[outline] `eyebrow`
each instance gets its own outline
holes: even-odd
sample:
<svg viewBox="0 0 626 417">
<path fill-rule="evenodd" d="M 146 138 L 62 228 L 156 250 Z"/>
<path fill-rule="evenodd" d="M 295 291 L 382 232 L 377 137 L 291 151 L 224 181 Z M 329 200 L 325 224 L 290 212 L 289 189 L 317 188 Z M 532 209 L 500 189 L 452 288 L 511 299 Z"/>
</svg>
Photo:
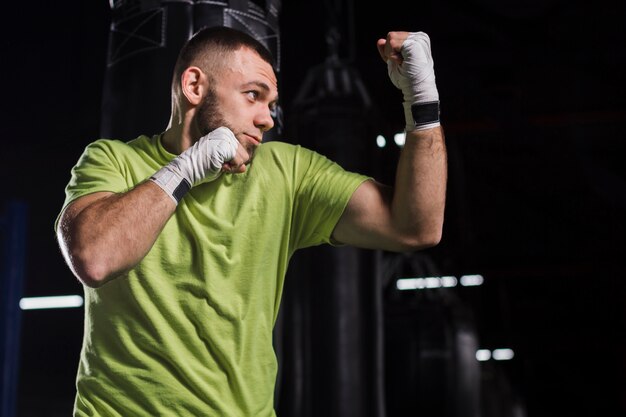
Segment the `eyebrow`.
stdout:
<svg viewBox="0 0 626 417">
<path fill-rule="evenodd" d="M 243 87 L 253 86 L 253 85 L 258 87 L 264 90 L 269 91 L 270 91 L 270 87 L 265 83 L 261 81 L 251 81 L 243 84 Z"/>
</svg>

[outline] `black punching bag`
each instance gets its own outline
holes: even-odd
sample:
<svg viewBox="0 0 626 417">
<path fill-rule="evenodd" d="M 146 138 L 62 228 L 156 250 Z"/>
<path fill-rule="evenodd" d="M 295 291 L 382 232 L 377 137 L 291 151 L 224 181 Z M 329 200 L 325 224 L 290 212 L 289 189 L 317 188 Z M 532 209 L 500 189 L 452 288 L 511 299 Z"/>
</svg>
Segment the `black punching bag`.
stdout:
<svg viewBox="0 0 626 417">
<path fill-rule="evenodd" d="M 277 346 L 281 364 L 278 391 L 278 415 L 286 417 L 382 417 L 382 406 L 378 352 L 376 342 L 380 328 L 377 324 L 376 295 L 376 253 L 352 247 L 334 247 L 323 245 L 299 252 L 293 258 L 285 285 L 283 303 L 277 328 L 282 343 Z M 323 154 L 351 171 L 371 173 L 375 148 L 372 120 L 374 116 L 372 103 L 357 70 L 332 54 L 326 62 L 310 70 L 295 100 L 291 120 L 298 143 Z"/>
<path fill-rule="evenodd" d="M 204 27 L 225 26 L 241 30 L 254 37 L 268 48 L 275 60 L 275 72 L 279 73 L 280 41 L 278 23 L 280 0 L 265 0 L 262 6 L 246 0 L 214 1 L 111 0 L 112 16 L 103 94 L 101 137 L 128 140 L 143 134 L 152 134 L 164 131 L 169 121 L 171 106 L 171 85 L 173 69 L 181 47 L 193 34 Z M 276 126 L 274 137 L 279 132 L 282 125 L 279 112 L 275 119 Z"/>
<path fill-rule="evenodd" d="M 409 291 L 397 289 L 397 278 L 410 277 L 440 276 L 429 256 L 421 251 L 413 254 L 388 254 L 383 261 L 384 277 L 380 280 L 385 283 L 384 308 L 385 393 L 387 416 L 392 417 L 480 417 L 480 385 L 481 377 L 480 366 L 475 356 L 478 346 L 478 338 L 472 313 L 451 288 L 418 289 Z"/>
</svg>

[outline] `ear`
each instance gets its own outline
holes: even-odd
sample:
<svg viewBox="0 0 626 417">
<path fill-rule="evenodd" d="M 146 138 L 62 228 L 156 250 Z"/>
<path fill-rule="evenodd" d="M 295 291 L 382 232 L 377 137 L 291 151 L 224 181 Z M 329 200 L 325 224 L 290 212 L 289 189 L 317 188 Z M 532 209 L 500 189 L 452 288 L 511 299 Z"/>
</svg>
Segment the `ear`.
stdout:
<svg viewBox="0 0 626 417">
<path fill-rule="evenodd" d="M 192 106 L 196 106 L 201 103 L 206 87 L 207 78 L 200 68 L 192 66 L 186 69 L 181 75 L 181 87 L 183 95 L 187 98 L 187 100 Z"/>
</svg>

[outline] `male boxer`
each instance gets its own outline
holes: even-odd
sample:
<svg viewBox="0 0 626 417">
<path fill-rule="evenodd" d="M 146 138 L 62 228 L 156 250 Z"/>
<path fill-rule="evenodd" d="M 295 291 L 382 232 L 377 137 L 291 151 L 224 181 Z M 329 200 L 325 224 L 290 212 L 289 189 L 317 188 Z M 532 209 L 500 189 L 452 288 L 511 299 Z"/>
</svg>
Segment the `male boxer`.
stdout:
<svg viewBox="0 0 626 417">
<path fill-rule="evenodd" d="M 393 189 L 361 175 L 344 171 L 340 166 L 308 149 L 280 142 L 262 144 L 263 134 L 273 127 L 271 112 L 279 97 L 270 54 L 255 39 L 227 27 L 201 30 L 183 47 L 175 68 L 172 89 L 172 117 L 165 133 L 142 137 L 126 142 L 101 139 L 89 145 L 74 168 L 57 228 L 60 247 L 69 266 L 85 287 L 85 330 L 77 380 L 75 416 L 272 416 L 277 365 L 272 345 L 272 329 L 277 315 L 287 263 L 296 249 L 324 243 L 345 244 L 396 251 L 418 250 L 437 244 L 442 233 L 446 178 L 446 153 L 439 117 L 439 104 L 428 35 L 421 33 L 391 32 L 377 43 L 393 84 L 403 92 L 407 136 L 397 169 L 397 179 Z"/>
</svg>

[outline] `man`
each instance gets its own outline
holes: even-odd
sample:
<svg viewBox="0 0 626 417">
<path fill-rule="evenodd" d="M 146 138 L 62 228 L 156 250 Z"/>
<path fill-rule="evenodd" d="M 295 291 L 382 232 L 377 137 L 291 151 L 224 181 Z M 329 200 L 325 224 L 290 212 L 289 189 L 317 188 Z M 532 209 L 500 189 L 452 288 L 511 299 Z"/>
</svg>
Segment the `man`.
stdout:
<svg viewBox="0 0 626 417">
<path fill-rule="evenodd" d="M 417 250 L 436 244 L 441 236 L 446 182 L 446 153 L 439 120 L 438 99 L 428 37 L 422 33 L 391 32 L 377 44 L 393 83 L 403 91 L 407 131 L 394 190 L 358 174 L 348 172 L 312 151 L 277 141 L 261 145 L 263 133 L 273 127 L 271 112 L 279 96 L 269 53 L 256 40 L 229 28 L 210 28 L 197 33 L 182 49 L 175 70 L 172 89 L 172 115 L 168 129 L 162 135 L 142 136 L 130 142 L 99 140 L 88 146 L 74 169 L 57 227 L 60 246 L 70 268 L 85 286 L 85 333 L 77 380 L 75 416 L 273 416 L 273 390 L 277 367 L 272 345 L 272 329 L 276 318 L 288 260 L 297 249 L 327 242 L 398 251 Z"/>
</svg>

